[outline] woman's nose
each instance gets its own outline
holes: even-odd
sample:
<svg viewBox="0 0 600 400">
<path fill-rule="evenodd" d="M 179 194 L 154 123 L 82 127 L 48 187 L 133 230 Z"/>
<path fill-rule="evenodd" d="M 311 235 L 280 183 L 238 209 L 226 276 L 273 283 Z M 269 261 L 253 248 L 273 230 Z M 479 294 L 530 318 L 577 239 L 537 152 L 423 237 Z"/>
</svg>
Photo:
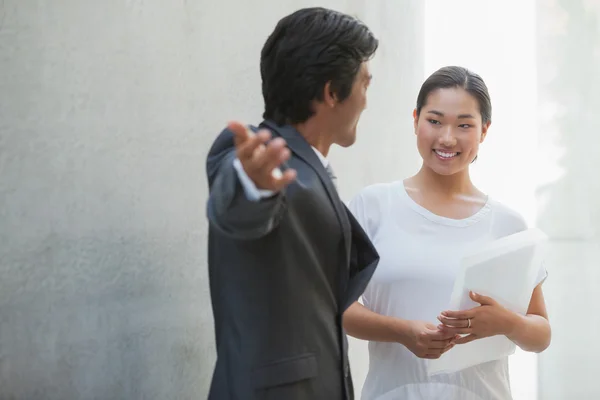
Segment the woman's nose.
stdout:
<svg viewBox="0 0 600 400">
<path fill-rule="evenodd" d="M 440 138 L 439 137 L 440 144 L 442 144 L 449 147 L 453 146 L 456 144 L 456 140 L 451 127 L 447 126 L 442 130 Z"/>
</svg>

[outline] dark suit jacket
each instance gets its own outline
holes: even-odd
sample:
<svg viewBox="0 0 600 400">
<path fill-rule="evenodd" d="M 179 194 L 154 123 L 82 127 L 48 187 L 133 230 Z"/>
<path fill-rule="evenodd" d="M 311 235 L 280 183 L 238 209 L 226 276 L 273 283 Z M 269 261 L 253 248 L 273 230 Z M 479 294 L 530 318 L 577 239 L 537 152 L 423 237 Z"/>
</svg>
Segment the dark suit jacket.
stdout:
<svg viewBox="0 0 600 400">
<path fill-rule="evenodd" d="M 232 164 L 236 156 L 232 133 L 226 129 L 216 139 L 208 155 L 207 170 L 210 192 L 207 210 L 209 222 L 209 276 L 216 337 L 217 360 L 209 395 L 210 400 L 252 400 L 257 399 L 298 400 L 333 400 L 354 398 L 348 362 L 346 337 L 342 325 L 342 314 L 363 292 L 375 269 L 379 258 L 369 239 L 340 199 L 334 186 L 322 164 L 310 146 L 298 132 L 290 126 L 280 127 L 269 121 L 260 124 L 285 140 L 292 153 L 287 165 L 297 171 L 297 181 L 273 197 L 254 202 L 247 199 Z"/>
</svg>

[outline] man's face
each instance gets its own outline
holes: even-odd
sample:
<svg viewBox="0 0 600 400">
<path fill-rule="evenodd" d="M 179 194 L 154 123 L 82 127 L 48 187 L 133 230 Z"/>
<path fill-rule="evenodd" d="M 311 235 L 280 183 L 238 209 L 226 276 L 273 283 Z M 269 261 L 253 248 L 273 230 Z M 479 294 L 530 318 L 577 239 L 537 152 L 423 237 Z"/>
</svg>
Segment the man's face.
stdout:
<svg viewBox="0 0 600 400">
<path fill-rule="evenodd" d="M 355 143 L 357 127 L 360 117 L 367 104 L 367 90 L 371 81 L 371 76 L 367 62 L 363 62 L 355 78 L 350 95 L 344 101 L 336 103 L 331 112 L 331 120 L 330 130 L 333 135 L 333 142 L 343 147 L 348 147 Z"/>
</svg>

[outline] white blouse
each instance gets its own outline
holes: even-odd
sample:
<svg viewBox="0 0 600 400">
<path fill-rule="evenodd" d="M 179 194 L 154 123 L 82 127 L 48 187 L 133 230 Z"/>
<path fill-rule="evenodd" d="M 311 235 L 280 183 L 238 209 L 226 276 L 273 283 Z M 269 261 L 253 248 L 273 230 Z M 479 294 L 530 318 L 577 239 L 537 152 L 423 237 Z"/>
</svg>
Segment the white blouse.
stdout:
<svg viewBox="0 0 600 400">
<path fill-rule="evenodd" d="M 437 316 L 447 308 L 462 255 L 470 249 L 503 236 L 518 232 L 527 228 L 525 221 L 518 213 L 491 199 L 475 214 L 469 218 L 457 220 L 436 215 L 421 206 L 409 197 L 402 181 L 373 185 L 364 189 L 349 203 L 349 207 L 373 242 L 381 257 L 378 267 L 362 298 L 363 304 L 369 309 L 380 314 L 410 320 L 419 320 L 438 325 Z M 447 399 L 464 400 L 511 399 L 508 371 L 508 359 L 503 359 L 483 364 L 454 373 L 429 377 L 426 372 L 425 361 L 417 357 L 400 343 L 369 342 L 369 370 L 362 391 L 362 400 L 414 400 Z M 538 274 L 536 285 L 545 279 L 546 272 L 542 267 Z"/>
</svg>

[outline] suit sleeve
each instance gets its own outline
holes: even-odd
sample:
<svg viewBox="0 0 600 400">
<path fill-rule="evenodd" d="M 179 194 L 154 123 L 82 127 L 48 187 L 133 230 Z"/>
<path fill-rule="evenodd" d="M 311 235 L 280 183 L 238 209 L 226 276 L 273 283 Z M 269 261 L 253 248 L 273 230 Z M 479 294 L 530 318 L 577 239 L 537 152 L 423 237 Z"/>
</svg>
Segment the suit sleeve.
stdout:
<svg viewBox="0 0 600 400">
<path fill-rule="evenodd" d="M 285 197 L 281 192 L 268 197 L 261 196 L 257 199 L 253 196 L 248 197 L 240 178 L 239 173 L 235 166 L 236 154 L 233 139 L 233 135 L 229 130 L 224 130 L 215 141 L 207 158 L 207 175 L 209 186 L 209 198 L 207 204 L 207 216 L 210 224 L 225 235 L 233 238 L 250 240 L 259 238 L 269 233 L 276 227 L 286 208 Z"/>
</svg>

